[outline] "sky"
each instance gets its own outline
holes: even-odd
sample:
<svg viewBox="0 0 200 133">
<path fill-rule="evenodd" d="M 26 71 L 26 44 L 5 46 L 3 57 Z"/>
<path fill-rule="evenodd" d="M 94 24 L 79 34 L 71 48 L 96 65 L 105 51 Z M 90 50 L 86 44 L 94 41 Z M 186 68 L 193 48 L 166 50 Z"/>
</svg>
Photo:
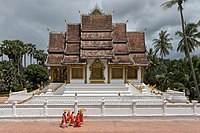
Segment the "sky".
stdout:
<svg viewBox="0 0 200 133">
<path fill-rule="evenodd" d="M 12 40 L 19 39 L 26 43 L 31 43 L 36 45 L 37 49 L 47 50 L 49 38 L 49 33 L 46 28 L 48 28 L 52 31 L 66 32 L 66 25 L 65 20 L 69 23 L 80 23 L 80 15 L 79 11 L 85 14 L 90 13 L 90 9 L 91 11 L 97 3 L 104 13 L 112 13 L 114 10 L 113 17 L 113 23 L 119 23 L 126 22 L 128 19 L 127 26 L 127 31 L 134 31 L 145 32 L 145 43 L 147 50 L 152 47 L 153 39 L 158 38 L 158 35 L 161 30 L 167 30 L 170 35 L 174 40 L 172 42 L 173 49 L 170 53 L 166 58 L 171 58 L 171 59 L 184 57 L 184 53 L 178 53 L 176 49 L 180 38 L 174 35 L 176 31 L 181 31 L 180 18 L 178 10 L 176 5 L 169 9 L 165 10 L 160 5 L 168 0 L 0 0 L 0 42 L 7 39 Z M 200 0 L 190 0 L 183 4 L 185 21 L 188 23 L 197 23 L 200 19 Z M 200 48 L 199 48 L 191 54 L 200 56 Z"/>
</svg>

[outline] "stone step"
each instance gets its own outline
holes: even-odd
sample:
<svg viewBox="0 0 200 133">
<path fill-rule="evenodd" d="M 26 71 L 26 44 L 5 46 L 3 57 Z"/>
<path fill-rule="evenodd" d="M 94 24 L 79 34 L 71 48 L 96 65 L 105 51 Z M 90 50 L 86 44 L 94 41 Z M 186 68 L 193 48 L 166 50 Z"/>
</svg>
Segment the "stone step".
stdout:
<svg viewBox="0 0 200 133">
<path fill-rule="evenodd" d="M 95 93 L 97 94 L 85 94 L 81 93 L 83 94 L 77 94 L 77 98 L 79 96 L 102 96 L 100 97 L 107 96 L 118 96 L 118 94 L 114 93 L 116 94 L 101 94 L 103 93 L 99 94 Z M 75 94 L 64 93 L 63 96 L 74 96 Z M 132 94 L 128 93 L 130 94 L 120 94 L 120 96 L 132 96 Z"/>
<path fill-rule="evenodd" d="M 130 92 L 128 91 L 105 91 L 107 92 L 103 91 L 64 91 L 64 94 L 68 94 L 66 93 L 71 94 L 76 94 L 74 93 L 81 94 L 119 94 L 117 93 L 124 94 L 130 94 Z"/>
<path fill-rule="evenodd" d="M 128 87 L 124 88 L 66 88 L 65 91 L 94 91 L 92 92 L 101 91 L 106 91 L 104 92 L 111 91 L 128 91 Z"/>
</svg>

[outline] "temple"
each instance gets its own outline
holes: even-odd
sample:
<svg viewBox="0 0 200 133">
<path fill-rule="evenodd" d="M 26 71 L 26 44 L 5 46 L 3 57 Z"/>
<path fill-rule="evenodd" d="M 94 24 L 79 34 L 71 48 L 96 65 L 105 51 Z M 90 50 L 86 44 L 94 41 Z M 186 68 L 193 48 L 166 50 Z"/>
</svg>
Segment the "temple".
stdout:
<svg viewBox="0 0 200 133">
<path fill-rule="evenodd" d="M 93 10 L 89 13 L 80 15 L 81 19 L 81 23 L 73 24 L 75 23 L 67 23 L 67 32 L 57 32 L 49 31 L 49 39 L 48 56 L 45 64 L 49 67 L 50 73 L 50 77 L 52 82 L 63 82 L 71 84 L 84 84 L 97 83 L 106 84 L 125 83 L 129 80 L 134 83 L 134 82 L 141 83 L 143 82 L 144 69 L 148 64 L 147 59 L 145 53 L 146 52 L 145 45 L 145 38 L 143 32 L 127 32 L 127 23 L 113 23 L 112 18 L 112 14 L 106 14 L 96 5 Z"/>
</svg>

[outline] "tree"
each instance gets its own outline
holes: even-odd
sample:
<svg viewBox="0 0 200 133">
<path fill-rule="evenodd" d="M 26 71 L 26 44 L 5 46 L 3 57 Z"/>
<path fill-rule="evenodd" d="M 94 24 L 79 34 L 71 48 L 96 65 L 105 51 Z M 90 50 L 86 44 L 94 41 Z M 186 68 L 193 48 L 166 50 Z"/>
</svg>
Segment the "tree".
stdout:
<svg viewBox="0 0 200 133">
<path fill-rule="evenodd" d="M 26 56 L 28 52 L 28 45 L 26 44 L 24 44 L 22 48 L 22 53 L 24 57 L 24 66 L 26 69 Z"/>
<path fill-rule="evenodd" d="M 153 85 L 157 84 L 157 81 L 154 79 L 156 79 L 156 75 L 161 73 L 162 71 L 162 63 L 159 59 L 156 54 L 151 47 L 148 52 L 147 50 L 147 57 L 149 64 L 146 70 L 145 69 L 144 77 L 144 81 L 146 84 L 150 84 Z"/>
<path fill-rule="evenodd" d="M 18 75 L 20 71 L 21 70 L 19 70 L 22 65 L 21 63 L 23 54 L 23 47 L 24 43 L 22 41 L 18 40 L 4 40 L 2 45 L 3 47 L 4 54 L 8 56 L 9 60 L 12 60 L 14 66 L 15 64 L 18 69 Z"/>
<path fill-rule="evenodd" d="M 191 52 L 195 50 L 195 48 L 199 47 L 200 46 L 200 42 L 196 39 L 199 39 L 200 37 L 200 32 L 198 32 L 198 24 L 192 23 L 188 23 L 185 28 L 185 31 L 187 39 L 186 38 L 189 50 L 189 52 Z M 184 37 L 183 32 L 179 31 L 178 31 L 174 34 L 180 36 L 182 38 L 179 43 L 178 46 L 177 51 L 184 52 L 186 53 L 186 47 L 184 41 Z"/>
<path fill-rule="evenodd" d="M 17 70 L 16 68 L 11 61 L 2 61 L 4 62 L 0 62 L 0 80 L 1 78 L 0 83 L 0 91 L 3 92 L 9 92 L 10 90 L 15 91 L 16 91 L 16 85 L 19 84 L 18 79 L 16 77 Z"/>
<path fill-rule="evenodd" d="M 157 54 L 159 50 L 160 51 L 160 55 L 162 59 L 162 61 L 164 57 L 169 54 L 169 50 L 173 49 L 172 48 L 171 42 L 170 41 L 174 39 L 170 38 L 169 37 L 170 34 L 167 33 L 167 31 L 160 30 L 162 31 L 159 33 L 159 37 L 158 39 L 154 39 L 153 41 L 154 49 L 155 47 L 155 51 Z"/>
<path fill-rule="evenodd" d="M 37 65 L 39 62 L 43 65 L 44 65 L 45 60 L 46 62 L 47 54 L 43 52 L 45 51 L 43 50 L 36 50 L 35 55 L 34 53 L 34 57 L 37 61 Z"/>
<path fill-rule="evenodd" d="M 3 61 L 3 47 L 1 43 L 0 46 L 0 56 L 2 59 L 1 60 Z"/>
<path fill-rule="evenodd" d="M 31 64 L 33 65 L 29 65 L 25 70 L 25 77 L 28 82 L 29 82 L 30 86 L 31 87 L 26 89 L 33 90 L 31 89 L 36 89 L 39 84 L 41 84 L 41 82 L 46 83 L 48 80 L 48 71 L 44 66 L 36 64 Z"/>
<path fill-rule="evenodd" d="M 27 45 L 28 53 L 29 57 L 30 55 L 30 64 L 32 64 L 32 62 L 33 56 L 36 50 L 36 45 L 29 43 Z"/>
<path fill-rule="evenodd" d="M 183 15 L 183 9 L 182 5 L 184 1 L 185 2 L 188 0 L 171 0 L 167 2 L 166 2 L 161 5 L 162 6 L 166 8 L 171 8 L 172 6 L 177 4 L 178 5 L 178 9 L 180 13 L 181 21 L 182 31 L 184 39 L 185 47 L 186 50 L 185 55 L 186 57 L 189 61 L 193 77 L 195 88 L 196 92 L 198 96 L 198 100 L 200 103 L 200 95 L 197 82 L 196 76 L 193 65 L 192 61 L 190 57 L 189 49 L 188 45 L 187 40 L 185 29 L 185 27 L 184 23 L 185 23 Z"/>
</svg>

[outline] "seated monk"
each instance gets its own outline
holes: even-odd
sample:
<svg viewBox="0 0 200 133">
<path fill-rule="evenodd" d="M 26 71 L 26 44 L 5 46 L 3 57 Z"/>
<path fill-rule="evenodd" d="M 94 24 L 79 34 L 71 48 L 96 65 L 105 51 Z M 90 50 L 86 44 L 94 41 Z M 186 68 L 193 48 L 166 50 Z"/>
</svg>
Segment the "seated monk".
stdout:
<svg viewBox="0 0 200 133">
<path fill-rule="evenodd" d="M 74 124 L 74 112 L 72 112 L 69 120 L 69 126 L 73 126 Z"/>
<path fill-rule="evenodd" d="M 77 113 L 75 120 L 75 124 L 74 127 L 81 127 L 80 118 L 80 113 Z"/>
<path fill-rule="evenodd" d="M 62 120 L 60 126 L 61 127 L 63 127 L 61 128 L 67 127 L 67 123 L 66 125 L 67 121 L 66 112 L 64 112 L 62 116 Z"/>
</svg>

